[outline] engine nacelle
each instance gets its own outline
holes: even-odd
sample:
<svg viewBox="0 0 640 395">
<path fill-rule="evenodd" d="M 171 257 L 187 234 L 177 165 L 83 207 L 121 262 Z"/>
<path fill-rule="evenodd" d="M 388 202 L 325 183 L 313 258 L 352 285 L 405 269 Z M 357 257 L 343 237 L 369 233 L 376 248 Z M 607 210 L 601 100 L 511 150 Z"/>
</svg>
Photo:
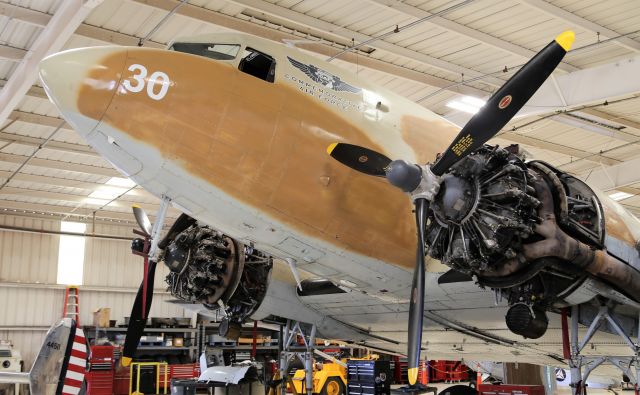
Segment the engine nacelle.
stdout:
<svg viewBox="0 0 640 395">
<path fill-rule="evenodd" d="M 629 278 L 640 280 L 640 274 L 629 265 L 608 254 L 604 247 L 604 219 L 602 206 L 595 194 L 585 183 L 542 162 L 536 161 L 526 163 L 512 150 L 485 146 L 460 161 L 444 175 L 439 193 L 431 204 L 433 209 L 427 229 L 427 240 L 430 256 L 458 271 L 473 277 L 480 286 L 489 287 L 506 298 L 511 306 L 506 318 L 508 327 L 515 333 L 531 338 L 541 337 L 546 330 L 547 322 L 545 311 L 558 309 L 572 303 L 563 297 L 574 293 L 590 275 L 598 277 L 633 299 L 640 299 L 640 286 L 625 286 L 633 283 Z"/>
<path fill-rule="evenodd" d="M 180 230 L 167 240 L 162 258 L 170 271 L 166 278 L 168 289 L 172 295 L 182 300 L 195 303 L 200 303 L 213 310 L 223 307 L 226 316 L 220 326 L 220 335 L 230 338 L 238 338 L 243 321 L 256 311 L 265 297 L 273 264 L 272 258 L 250 246 L 245 245 L 219 232 L 191 221 L 189 226 Z"/>
</svg>

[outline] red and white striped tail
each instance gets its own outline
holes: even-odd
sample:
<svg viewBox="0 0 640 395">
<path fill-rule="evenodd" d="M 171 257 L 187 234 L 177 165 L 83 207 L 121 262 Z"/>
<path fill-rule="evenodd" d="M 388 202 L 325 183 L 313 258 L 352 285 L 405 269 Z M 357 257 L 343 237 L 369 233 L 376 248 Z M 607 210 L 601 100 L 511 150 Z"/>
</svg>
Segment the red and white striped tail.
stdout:
<svg viewBox="0 0 640 395">
<path fill-rule="evenodd" d="M 47 334 L 40 350 L 28 375 L 28 379 L 30 386 L 30 394 L 35 395 L 79 395 L 82 388 L 85 375 L 88 350 L 84 333 L 77 325 L 73 319 L 67 317 L 52 326 Z M 55 387 L 55 392 L 51 390 Z"/>
<path fill-rule="evenodd" d="M 86 370 L 87 350 L 86 340 L 82 329 L 76 328 L 75 334 L 67 366 L 66 372 L 62 372 L 61 378 L 63 379 L 62 395 L 78 395 L 82 387 Z"/>
</svg>

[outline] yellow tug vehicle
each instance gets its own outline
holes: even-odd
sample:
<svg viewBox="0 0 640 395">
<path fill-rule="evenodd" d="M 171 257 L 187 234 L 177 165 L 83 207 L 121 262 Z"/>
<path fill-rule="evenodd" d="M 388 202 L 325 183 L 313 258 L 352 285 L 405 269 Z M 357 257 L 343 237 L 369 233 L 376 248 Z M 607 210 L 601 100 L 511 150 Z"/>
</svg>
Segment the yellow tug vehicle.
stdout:
<svg viewBox="0 0 640 395">
<path fill-rule="evenodd" d="M 345 395 L 347 386 L 347 363 L 348 359 L 344 358 L 339 360 L 325 354 L 322 356 L 329 360 L 322 362 L 316 362 L 313 366 L 313 388 L 312 392 L 315 394 L 326 395 Z M 306 375 L 304 369 L 297 369 L 293 377 L 292 381 L 294 388 L 296 394 L 306 394 Z M 371 354 L 361 358 L 349 358 L 352 360 L 356 359 L 367 360 L 374 360 L 380 357 L 376 354 Z"/>
</svg>

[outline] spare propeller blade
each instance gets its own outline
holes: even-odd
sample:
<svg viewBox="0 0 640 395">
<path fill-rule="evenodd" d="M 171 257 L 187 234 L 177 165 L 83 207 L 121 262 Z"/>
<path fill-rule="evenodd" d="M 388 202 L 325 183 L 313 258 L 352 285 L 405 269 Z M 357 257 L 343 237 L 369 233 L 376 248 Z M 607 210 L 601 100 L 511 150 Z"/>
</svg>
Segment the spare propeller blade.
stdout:
<svg viewBox="0 0 640 395">
<path fill-rule="evenodd" d="M 391 184 L 411 194 L 414 199 L 416 207 L 416 220 L 418 228 L 418 243 L 416 265 L 414 271 L 408 328 L 408 368 L 410 385 L 414 385 L 417 380 L 421 343 L 425 284 L 424 286 L 425 231 L 429 202 L 426 198 L 434 189 L 427 190 L 423 184 L 437 183 L 432 176 L 441 176 L 452 166 L 496 135 L 515 115 L 534 94 L 558 65 L 575 40 L 575 35 L 571 30 L 561 34 L 528 62 L 492 96 L 476 115 L 464 126 L 448 148 L 436 163 L 429 169 L 400 160 L 392 161 L 384 155 L 366 148 L 344 143 L 334 143 L 328 147 L 327 152 L 334 158 L 350 168 L 369 175 L 385 176 Z"/>
<path fill-rule="evenodd" d="M 145 287 L 144 279 L 140 286 L 135 299 L 129 321 L 121 360 L 123 366 L 129 366 L 134 356 L 145 327 L 152 301 L 153 296 L 154 280 L 157 261 L 149 260 L 148 270 L 146 274 L 147 282 Z M 146 298 L 146 305 L 143 310 L 143 298 Z M 146 288 L 146 295 L 144 291 Z"/>
<path fill-rule="evenodd" d="M 140 228 L 146 235 L 146 236 L 150 236 L 152 228 L 151 222 L 150 222 L 149 218 L 146 213 L 141 207 L 137 205 L 133 205 L 132 208 L 136 221 Z"/>
</svg>

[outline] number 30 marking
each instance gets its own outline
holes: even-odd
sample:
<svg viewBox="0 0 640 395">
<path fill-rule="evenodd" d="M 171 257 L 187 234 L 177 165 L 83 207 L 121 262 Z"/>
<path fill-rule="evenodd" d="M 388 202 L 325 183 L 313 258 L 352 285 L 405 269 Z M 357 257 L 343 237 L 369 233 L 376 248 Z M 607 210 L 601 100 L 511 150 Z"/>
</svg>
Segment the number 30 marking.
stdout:
<svg viewBox="0 0 640 395">
<path fill-rule="evenodd" d="M 132 83 L 131 79 L 127 79 L 122 83 L 125 89 L 133 93 L 141 92 L 144 88 L 146 82 L 146 92 L 149 97 L 154 100 L 160 100 L 164 98 L 169 88 L 171 81 L 166 73 L 159 71 L 154 72 L 146 79 L 148 72 L 145 66 L 138 64 L 133 64 L 127 69 L 134 73 L 131 77 L 135 83 Z M 156 83 L 160 85 L 159 91 L 155 92 Z"/>
</svg>

